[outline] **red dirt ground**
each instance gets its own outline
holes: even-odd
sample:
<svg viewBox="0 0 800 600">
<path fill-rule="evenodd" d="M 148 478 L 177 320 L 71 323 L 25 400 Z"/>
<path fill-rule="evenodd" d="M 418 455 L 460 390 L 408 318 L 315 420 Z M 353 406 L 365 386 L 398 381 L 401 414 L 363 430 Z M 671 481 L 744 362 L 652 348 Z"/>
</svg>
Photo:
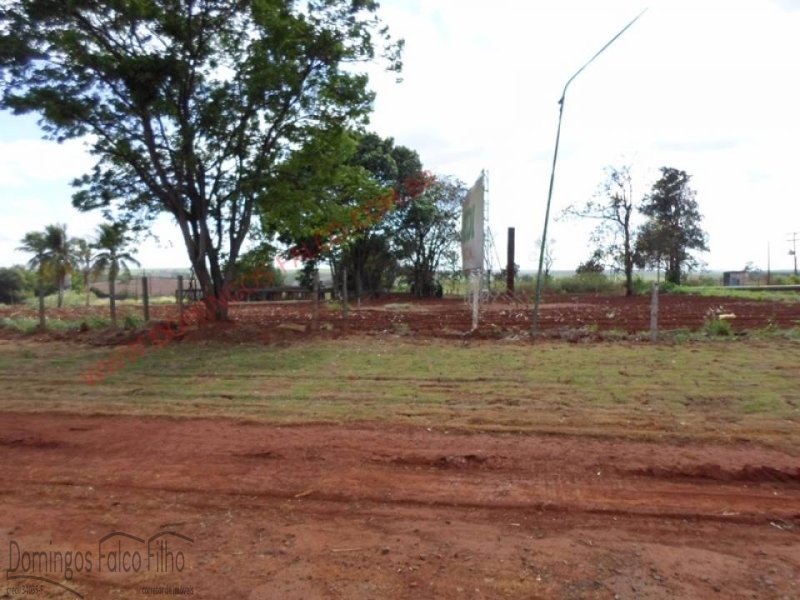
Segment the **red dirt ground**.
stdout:
<svg viewBox="0 0 800 600">
<path fill-rule="evenodd" d="M 351 308 L 345 320 L 341 310 L 332 310 L 324 303 L 320 309 L 319 321 L 326 335 L 338 336 L 344 333 L 385 332 L 434 337 L 460 337 L 471 330 L 471 308 L 461 299 L 427 300 L 411 300 L 406 295 L 375 300 L 367 300 L 360 306 Z M 562 295 L 546 295 L 541 306 L 540 329 L 549 337 L 603 337 L 603 332 L 639 334 L 650 329 L 650 298 L 643 296 L 626 297 L 618 295 Z M 772 324 L 784 328 L 800 325 L 800 303 L 661 294 L 659 305 L 659 328 L 663 331 L 687 328 L 693 331 L 701 329 L 711 313 L 732 314 L 736 317 L 730 321 L 735 332 L 760 329 Z M 224 327 L 205 328 L 205 332 L 189 332 L 188 338 L 240 341 L 272 341 L 276 338 L 295 337 L 297 332 L 280 329 L 280 325 L 312 325 L 311 302 L 255 302 L 231 304 L 230 315 L 234 323 Z M 532 307 L 530 303 L 505 300 L 482 305 L 478 337 L 498 338 L 526 334 L 531 328 Z M 81 341 L 105 344 L 122 343 L 143 334 L 140 332 L 73 332 L 48 333 L 36 339 L 77 339 Z M 102 307 L 87 308 L 48 309 L 49 318 L 80 319 L 90 316 L 107 318 L 107 309 Z M 174 305 L 162 305 L 151 308 L 152 319 L 177 320 L 178 308 Z M 13 316 L 37 317 L 35 309 L 15 307 L 0 308 L 0 317 Z M 121 314 L 141 314 L 141 308 L 127 306 L 120 308 Z M 0 328 L 0 336 L 9 337 L 17 334 L 7 329 Z"/>
<path fill-rule="evenodd" d="M 71 581 L 53 577 L 88 598 L 141 598 L 143 586 L 180 585 L 202 598 L 302 599 L 445 598 L 665 599 L 669 598 L 800 599 L 800 463 L 798 457 L 748 444 L 735 446 L 637 442 L 562 436 L 460 434 L 439 430 L 362 426 L 314 426 L 279 427 L 229 420 L 180 419 L 0 413 L 0 459 L 4 479 L 0 494 L 0 563 L 9 565 L 12 540 L 23 551 L 92 552 L 93 572 L 76 573 Z M 107 561 L 99 573 L 99 539 L 113 532 L 125 532 L 145 540 L 165 530 L 190 537 L 193 543 L 167 536 L 170 552 L 183 551 L 185 569 L 165 575 L 142 567 L 139 573 L 109 573 Z M 5 581 L 0 598 L 23 598 L 7 591 L 13 586 L 44 585 L 41 597 L 76 598 L 51 584 L 30 580 Z M 146 545 L 116 536 L 102 550 L 140 551 L 147 561 Z"/>
<path fill-rule="evenodd" d="M 438 598 L 579 599 L 755 598 L 800 600 L 800 456 L 749 444 L 725 445 L 655 442 L 563 436 L 476 434 L 370 425 L 281 427 L 231 420 L 0 413 L 0 534 L 0 564 L 13 566 L 12 541 L 23 551 L 92 552 L 94 571 L 77 573 L 70 582 L 56 573 L 51 577 L 88 598 L 141 597 L 144 586 L 180 585 L 205 598 L 299 599 Z M 458 300 L 416 302 L 409 308 L 405 297 L 366 302 L 350 312 L 346 324 L 340 312 L 321 308 L 322 335 L 389 332 L 421 336 L 460 337 L 470 329 L 470 308 Z M 550 336 L 571 335 L 577 330 L 641 332 L 649 328 L 649 298 L 610 296 L 553 296 L 543 304 L 541 326 Z M 792 328 L 800 318 L 800 304 L 662 295 L 660 328 L 700 328 L 710 310 L 735 314 L 734 329 L 739 332 L 772 324 Z M 272 341 L 303 334 L 280 326 L 311 323 L 311 303 L 252 303 L 232 306 L 233 323 L 189 331 L 183 339 Z M 99 571 L 99 539 L 121 531 L 144 540 L 169 531 L 194 539 L 191 543 L 173 536 L 157 538 L 185 556 L 184 572 L 108 573 L 108 563 Z M 529 331 L 531 306 L 507 301 L 484 306 L 479 336 L 503 338 Z M 144 334 L 140 330 L 37 333 L 36 339 L 71 339 L 100 344 L 119 344 Z M 0 598 L 21 598 L 22 585 L 42 585 L 40 597 L 76 598 L 69 592 L 38 580 L 14 579 L 0 586 Z M 103 308 L 48 310 L 51 319 L 107 315 Z M 146 545 L 117 535 L 101 549 L 114 545 L 147 558 Z M 152 312 L 155 319 L 175 319 L 175 306 L 156 306 Z M 35 311 L 14 307 L 0 310 L 0 316 L 35 316 Z M 0 336 L 15 337 L 14 331 L 0 329 Z"/>
</svg>

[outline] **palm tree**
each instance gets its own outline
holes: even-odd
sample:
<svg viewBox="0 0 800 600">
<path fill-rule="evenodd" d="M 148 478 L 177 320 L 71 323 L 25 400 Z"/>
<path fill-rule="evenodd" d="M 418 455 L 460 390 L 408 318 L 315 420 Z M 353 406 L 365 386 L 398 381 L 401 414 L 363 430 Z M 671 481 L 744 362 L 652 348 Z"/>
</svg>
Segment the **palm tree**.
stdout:
<svg viewBox="0 0 800 600">
<path fill-rule="evenodd" d="M 82 275 L 84 283 L 84 288 L 86 299 L 86 306 L 90 306 L 90 280 L 92 273 L 92 262 L 94 257 L 92 251 L 92 246 L 88 241 L 82 238 L 73 238 L 72 242 L 74 247 L 74 256 L 76 264 Z"/>
<path fill-rule="evenodd" d="M 127 226 L 123 223 L 103 223 L 98 227 L 96 240 L 92 247 L 100 251 L 94 256 L 92 270 L 95 276 L 104 272 L 108 273 L 112 327 L 117 327 L 115 300 L 115 285 L 117 277 L 121 271 L 129 277 L 130 269 L 128 263 L 138 266 L 140 264 L 132 255 L 135 251 L 129 252 L 126 247 L 133 241 L 127 236 Z"/>
<path fill-rule="evenodd" d="M 44 237 L 46 248 L 45 257 L 51 269 L 56 281 L 57 289 L 58 307 L 61 308 L 63 303 L 63 291 L 67 275 L 72 272 L 75 261 L 73 246 L 67 234 L 65 224 L 58 224 L 56 225 L 49 225 L 45 228 Z"/>
<path fill-rule="evenodd" d="M 39 232 L 28 232 L 21 241 L 21 246 L 17 250 L 35 255 L 27 264 L 28 268 L 38 271 L 39 320 L 40 329 L 44 330 L 46 326 L 44 303 L 44 282 L 46 271 L 48 267 L 47 253 L 48 249 L 47 242 L 43 233 Z"/>
</svg>

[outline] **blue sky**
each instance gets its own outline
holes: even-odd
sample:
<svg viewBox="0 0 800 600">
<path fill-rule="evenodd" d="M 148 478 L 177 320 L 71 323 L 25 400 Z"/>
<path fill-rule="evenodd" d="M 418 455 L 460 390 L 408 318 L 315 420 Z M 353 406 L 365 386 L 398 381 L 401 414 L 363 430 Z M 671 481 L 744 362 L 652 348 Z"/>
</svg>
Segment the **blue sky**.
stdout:
<svg viewBox="0 0 800 600">
<path fill-rule="evenodd" d="M 501 254 L 507 226 L 517 227 L 518 260 L 524 268 L 533 268 L 544 213 L 561 90 L 568 77 L 636 14 L 649 5 L 649 11 L 571 85 L 567 97 L 553 201 L 554 216 L 570 203 L 589 200 L 603 178 L 604 166 L 632 163 L 637 195 L 646 193 L 663 165 L 690 172 L 712 251 L 702 257 L 713 270 L 742 268 L 750 260 L 765 269 L 768 243 L 772 247 L 772 269 L 791 269 L 787 233 L 800 229 L 800 204 L 794 176 L 800 151 L 800 84 L 796 77 L 800 43 L 800 0 L 537 0 L 431 0 L 419 1 L 383 0 L 381 14 L 396 36 L 406 38 L 403 84 L 376 68 L 369 70 L 377 97 L 371 128 L 419 152 L 427 169 L 472 183 L 483 168 L 489 171 L 490 226 Z M 0 266 L 23 262 L 29 257 L 14 251 L 24 233 L 54 222 L 66 222 L 71 235 L 91 235 L 101 216 L 71 209 L 69 181 L 93 165 L 79 141 L 59 144 L 42 141 L 34 118 L 0 115 Z M 588 242 L 591 223 L 552 222 L 549 237 L 554 238 L 555 269 L 572 269 L 591 254 Z M 186 267 L 188 262 L 176 227 L 165 217 L 155 228 L 161 242 L 145 241 L 139 249 L 139 260 L 148 268 Z"/>
</svg>

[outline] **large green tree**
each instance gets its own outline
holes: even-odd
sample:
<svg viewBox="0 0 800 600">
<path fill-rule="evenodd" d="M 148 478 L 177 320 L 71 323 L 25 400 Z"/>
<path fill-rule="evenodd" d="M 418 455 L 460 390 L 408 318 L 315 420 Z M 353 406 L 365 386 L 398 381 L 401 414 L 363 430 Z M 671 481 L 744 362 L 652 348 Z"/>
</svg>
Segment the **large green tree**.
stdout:
<svg viewBox="0 0 800 600">
<path fill-rule="evenodd" d="M 289 256 L 302 259 L 305 264 L 303 282 L 309 284 L 320 260 L 331 261 L 336 288 L 340 288 L 346 269 L 348 286 L 360 298 L 364 291 L 377 292 L 391 287 L 398 269 L 398 258 L 392 242 L 394 231 L 386 216 L 420 192 L 421 162 L 416 152 L 404 146 L 397 146 L 392 138 L 383 138 L 373 133 L 351 131 L 320 146 L 320 150 L 306 156 L 300 152 L 283 166 L 289 176 L 282 178 L 282 186 L 275 189 L 284 197 L 294 198 L 292 205 L 304 207 L 302 212 L 283 215 L 275 225 L 274 212 L 266 213 L 262 220 L 265 231 L 274 226 L 280 234 L 280 240 L 290 246 Z M 316 172 L 316 177 L 302 177 L 297 174 Z M 309 167 L 309 161 L 311 165 L 324 164 L 323 169 Z"/>
<path fill-rule="evenodd" d="M 0 5 L 0 106 L 18 114 L 35 112 L 50 139 L 85 138 L 98 161 L 92 171 L 75 181 L 74 205 L 82 210 L 103 209 L 106 214 L 142 226 L 160 213 L 170 213 L 180 228 L 193 269 L 216 318 L 226 318 L 225 288 L 234 277 L 237 257 L 249 231 L 256 201 L 266 197 L 282 202 L 268 191 L 278 184 L 279 165 L 321 135 L 363 123 L 372 106 L 373 94 L 367 89 L 367 78 L 348 65 L 373 60 L 379 45 L 392 70 L 399 71 L 402 42 L 393 43 L 375 15 L 379 4 L 372 0 L 68 0 L 10 0 Z"/>
<path fill-rule="evenodd" d="M 340 280 L 346 267 L 348 275 L 348 286 L 352 285 L 357 297 L 361 298 L 365 289 L 374 294 L 391 288 L 398 271 L 399 264 L 393 241 L 396 230 L 387 216 L 396 208 L 409 201 L 419 191 L 416 187 L 421 175 L 422 165 L 417 152 L 403 146 L 395 145 L 394 138 L 382 138 L 373 132 L 361 136 L 350 164 L 363 168 L 378 185 L 386 197 L 391 199 L 391 203 L 383 205 L 383 212 L 377 215 L 363 210 L 357 198 L 344 202 L 351 214 L 351 230 L 331 255 L 336 279 Z"/>
<path fill-rule="evenodd" d="M 413 294 L 419 297 L 429 297 L 441 292 L 441 286 L 436 280 L 440 265 L 448 253 L 458 248 L 460 239 L 460 232 L 458 225 L 461 214 L 461 203 L 468 190 L 462 182 L 449 178 L 437 178 L 429 177 L 427 181 L 422 180 L 423 188 L 420 193 L 402 206 L 390 216 L 393 232 L 392 241 L 396 248 L 398 256 L 407 267 L 407 277 Z"/>
<path fill-rule="evenodd" d="M 117 326 L 116 305 L 116 282 L 120 273 L 130 276 L 130 265 L 139 266 L 139 262 L 133 257 L 135 250 L 130 249 L 133 241 L 129 235 L 127 226 L 122 223 L 102 223 L 97 230 L 97 238 L 91 247 L 97 251 L 92 258 L 92 274 L 97 278 L 103 273 L 107 274 L 109 284 L 110 310 L 111 319 L 113 328 Z"/>
<path fill-rule="evenodd" d="M 67 276 L 73 272 L 76 258 L 73 244 L 67 233 L 67 229 L 65 224 L 47 225 L 44 232 L 44 238 L 46 247 L 45 260 L 54 279 L 57 287 L 57 306 L 61 309 L 63 302 L 63 293 Z"/>
<path fill-rule="evenodd" d="M 691 176 L 684 171 L 664 166 L 661 170 L 661 177 L 653 185 L 651 193 L 644 199 L 640 211 L 648 219 L 639 233 L 639 250 L 641 254 L 640 261 L 646 264 L 665 264 L 665 281 L 680 285 L 683 274 L 697 266 L 697 260 L 690 251 L 708 251 L 708 237 L 700 225 L 703 218 L 700 214 L 695 191 L 689 187 Z"/>
<path fill-rule="evenodd" d="M 355 163 L 354 156 L 364 134 L 356 131 L 339 131 L 320 136 L 280 165 L 278 182 L 270 192 L 284 200 L 274 209 L 268 208 L 273 204 L 270 197 L 263 198 L 260 204 L 261 223 L 259 244 L 269 247 L 273 235 L 278 234 L 279 241 L 288 246 L 288 259 L 303 261 L 302 283 L 310 285 L 320 260 L 329 260 L 343 245 L 353 240 L 362 224 L 362 217 L 366 217 L 377 205 L 375 201 L 387 192 L 367 169 Z"/>
</svg>

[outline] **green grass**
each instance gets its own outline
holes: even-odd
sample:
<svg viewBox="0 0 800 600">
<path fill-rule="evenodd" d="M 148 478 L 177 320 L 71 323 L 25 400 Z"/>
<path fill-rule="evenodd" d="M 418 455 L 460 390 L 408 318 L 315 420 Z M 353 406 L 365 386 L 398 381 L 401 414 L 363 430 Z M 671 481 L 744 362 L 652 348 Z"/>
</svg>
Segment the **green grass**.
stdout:
<svg viewBox="0 0 800 600">
<path fill-rule="evenodd" d="M 755 291 L 751 291 L 739 289 L 734 289 L 718 286 L 710 287 L 688 286 L 679 286 L 672 289 L 671 293 L 691 294 L 709 297 L 723 297 L 743 299 L 757 301 L 771 301 L 794 302 L 800 302 L 800 293 L 791 291 L 767 291 L 763 290 Z"/>
<path fill-rule="evenodd" d="M 81 379 L 81 374 L 124 349 L 87 348 L 57 343 L 0 344 L 0 384 L 4 388 L 0 410 L 212 416 L 222 416 L 282 423 L 375 421 L 452 429 L 686 438 L 722 440 L 748 439 L 797 448 L 800 441 L 800 397 L 800 342 L 791 339 L 690 341 L 672 345 L 621 342 L 581 345 L 557 343 L 459 343 L 352 338 L 339 341 L 314 341 L 287 347 L 174 343 L 160 349 L 149 347 L 142 358 L 124 361 L 124 367 L 91 387 Z"/>
<path fill-rule="evenodd" d="M 51 331 L 61 331 L 76 330 L 80 328 L 82 323 L 86 323 L 91 329 L 101 329 L 110 327 L 111 319 L 95 317 L 88 317 L 84 319 L 56 319 L 46 318 L 46 327 Z M 21 332 L 27 334 L 32 334 L 38 332 L 39 324 L 38 318 L 22 317 L 15 317 L 13 318 L 0 318 L 0 327 L 7 327 Z"/>
<path fill-rule="evenodd" d="M 61 307 L 68 308 L 86 307 L 86 295 L 82 292 L 76 292 L 68 289 L 64 294 Z M 175 296 L 158 296 L 150 298 L 150 303 L 155 305 L 160 304 L 176 304 Z M 90 306 L 109 306 L 109 298 L 98 298 L 94 293 L 90 293 Z M 123 306 L 132 305 L 141 306 L 143 302 L 141 298 L 137 299 L 130 298 L 126 299 L 117 299 L 116 306 Z M 58 298 L 56 293 L 45 297 L 45 304 L 46 308 L 56 308 L 58 304 Z M 39 304 L 39 300 L 37 296 L 33 296 L 25 299 L 25 305 L 31 308 L 38 308 Z"/>
<path fill-rule="evenodd" d="M 46 318 L 46 328 L 51 331 L 59 331 L 78 330 L 84 322 L 91 329 L 102 329 L 110 327 L 111 323 L 110 318 L 90 316 L 82 319 L 60 319 Z M 0 327 L 7 327 L 21 332 L 26 334 L 30 334 L 38 332 L 39 322 L 39 318 L 25 317 L 16 317 L 8 318 L 0 318 Z M 124 326 L 128 327 L 133 322 L 139 323 L 143 320 L 134 317 L 132 322 L 129 317 L 125 317 L 124 322 Z"/>
<path fill-rule="evenodd" d="M 63 292 L 62 307 L 84 307 L 86 304 L 86 295 L 82 292 L 76 292 L 72 290 L 67 290 Z M 58 306 L 58 298 L 57 294 L 45 295 L 45 304 L 46 308 L 54 308 Z M 108 300 L 99 299 L 94 293 L 89 293 L 90 302 L 90 306 L 100 306 L 108 304 Z M 38 308 L 39 304 L 38 296 L 35 295 L 25 300 L 26 305 L 32 308 Z"/>
</svg>

